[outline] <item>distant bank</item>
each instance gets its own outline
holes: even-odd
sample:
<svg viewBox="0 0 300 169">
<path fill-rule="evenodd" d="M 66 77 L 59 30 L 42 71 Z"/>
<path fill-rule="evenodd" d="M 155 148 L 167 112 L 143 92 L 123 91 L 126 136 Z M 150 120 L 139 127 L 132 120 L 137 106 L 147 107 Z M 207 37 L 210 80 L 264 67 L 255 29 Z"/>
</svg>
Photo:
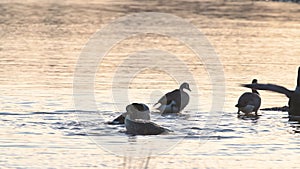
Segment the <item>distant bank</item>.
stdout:
<svg viewBox="0 0 300 169">
<path fill-rule="evenodd" d="M 273 0 L 271 1 L 284 2 L 291 2 L 300 3 L 300 0 Z"/>
</svg>

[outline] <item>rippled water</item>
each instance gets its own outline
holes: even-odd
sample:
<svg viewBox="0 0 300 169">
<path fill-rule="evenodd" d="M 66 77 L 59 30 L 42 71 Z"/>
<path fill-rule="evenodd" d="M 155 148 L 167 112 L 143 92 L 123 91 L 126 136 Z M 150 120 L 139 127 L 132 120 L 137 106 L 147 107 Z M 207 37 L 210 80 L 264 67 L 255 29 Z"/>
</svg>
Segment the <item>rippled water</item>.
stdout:
<svg viewBox="0 0 300 169">
<path fill-rule="evenodd" d="M 99 2 L 95 1 L 85 2 L 80 0 L 60 2 L 56 1 L 16 1 L 0 1 L 0 36 L 1 40 L 0 49 L 0 103 L 0 167 L 8 168 L 147 168 L 297 168 L 299 164 L 299 122 L 288 121 L 287 112 L 267 111 L 259 111 L 260 117 L 247 117 L 237 118 L 235 105 L 239 96 L 248 90 L 238 86 L 242 83 L 249 83 L 254 77 L 264 83 L 275 83 L 294 89 L 296 82 L 296 74 L 300 61 L 299 53 L 300 37 L 300 5 L 291 3 L 242 1 L 154 1 L 144 2 L 132 0 L 116 2 L 104 1 Z M 93 34 L 105 25 L 119 17 L 127 14 L 145 12 L 164 12 L 176 15 L 195 25 L 206 37 L 214 48 L 223 67 L 226 87 L 224 109 L 216 114 L 210 113 L 212 105 L 212 84 L 221 84 L 220 81 L 212 82 L 209 66 L 183 43 L 174 38 L 155 34 L 140 35 L 128 38 L 115 45 L 98 65 L 93 86 L 97 110 L 76 110 L 73 95 L 73 80 L 78 58 L 85 45 Z M 151 108 L 163 93 L 179 87 L 174 77 L 191 80 L 184 71 L 185 67 L 195 80 L 191 85 L 191 102 L 180 116 L 162 117 L 152 112 L 151 120 L 173 131 L 169 134 L 158 136 L 129 136 L 124 133 L 124 125 L 107 125 L 106 123 L 122 113 L 127 102 L 117 99 L 123 95 L 124 88 L 128 93 L 128 102 L 144 102 Z M 174 76 L 156 69 L 144 69 L 137 72 L 133 78 L 128 78 L 127 73 L 142 64 L 151 62 L 151 58 L 145 53 L 149 48 L 171 53 L 154 58 L 155 51 L 149 54 L 161 64 L 175 69 Z M 274 93 L 261 91 L 262 108 L 287 105 L 287 100 L 284 96 Z M 120 81 L 114 87 L 113 78 L 117 70 L 121 70 Z M 129 61 L 132 65 L 124 65 L 127 56 L 140 58 Z M 180 62 L 172 62 L 172 55 Z M 220 73 L 216 79 L 223 79 Z M 125 87 L 123 82 L 131 82 Z M 82 104 L 86 103 L 83 96 Z"/>
</svg>

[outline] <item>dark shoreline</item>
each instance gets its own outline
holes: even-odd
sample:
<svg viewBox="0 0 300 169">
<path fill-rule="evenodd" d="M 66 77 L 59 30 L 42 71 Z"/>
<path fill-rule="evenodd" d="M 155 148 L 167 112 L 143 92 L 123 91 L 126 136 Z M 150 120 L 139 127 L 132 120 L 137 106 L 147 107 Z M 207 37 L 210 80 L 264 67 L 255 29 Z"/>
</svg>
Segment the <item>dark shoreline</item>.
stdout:
<svg viewBox="0 0 300 169">
<path fill-rule="evenodd" d="M 300 3 L 300 0 L 271 0 L 274 2 L 287 2 Z"/>
</svg>

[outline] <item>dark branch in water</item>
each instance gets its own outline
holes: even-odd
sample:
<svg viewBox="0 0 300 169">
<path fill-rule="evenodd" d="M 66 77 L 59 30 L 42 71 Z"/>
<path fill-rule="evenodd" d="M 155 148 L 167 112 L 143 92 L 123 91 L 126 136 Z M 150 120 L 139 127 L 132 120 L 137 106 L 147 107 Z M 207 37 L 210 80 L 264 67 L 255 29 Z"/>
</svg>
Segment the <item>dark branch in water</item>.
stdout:
<svg viewBox="0 0 300 169">
<path fill-rule="evenodd" d="M 260 110 L 269 111 L 279 111 L 288 112 L 289 108 L 288 106 L 282 106 L 284 107 L 279 107 L 265 108 L 260 109 Z"/>
</svg>

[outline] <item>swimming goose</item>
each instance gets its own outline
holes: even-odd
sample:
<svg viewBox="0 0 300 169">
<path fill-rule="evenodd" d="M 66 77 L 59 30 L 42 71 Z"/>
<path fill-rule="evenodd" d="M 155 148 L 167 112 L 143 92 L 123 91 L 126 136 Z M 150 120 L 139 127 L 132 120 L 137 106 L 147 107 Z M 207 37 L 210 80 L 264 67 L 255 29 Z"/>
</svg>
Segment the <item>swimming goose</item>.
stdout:
<svg viewBox="0 0 300 169">
<path fill-rule="evenodd" d="M 112 121 L 110 122 L 108 122 L 108 124 L 115 125 L 121 124 L 125 124 L 125 118 L 128 114 L 128 112 L 133 111 L 135 112 L 135 115 L 131 118 L 138 119 L 150 120 L 150 112 L 148 106 L 144 105 L 146 104 L 138 103 L 132 103 L 126 107 L 126 112 L 120 115 Z M 141 112 L 138 112 L 139 111 Z"/>
<path fill-rule="evenodd" d="M 189 97 L 188 93 L 185 92 L 184 89 L 191 91 L 191 90 L 188 83 L 185 82 L 180 85 L 179 89 L 173 90 L 173 91 L 168 93 L 161 97 L 159 101 L 153 105 L 156 106 L 157 104 L 161 104 L 160 105 L 157 109 L 163 114 L 172 113 L 178 113 L 186 107 L 189 102 Z"/>
<path fill-rule="evenodd" d="M 289 111 L 288 111 L 290 116 L 300 116 L 300 66 L 298 69 L 297 85 L 295 91 L 291 90 L 288 89 L 282 86 L 277 85 L 273 84 L 243 84 L 242 86 L 249 88 L 254 88 L 260 90 L 266 90 L 275 92 L 283 94 L 285 94 L 289 99 L 288 106 L 289 104 Z"/>
<path fill-rule="evenodd" d="M 127 110 L 125 120 L 126 133 L 128 134 L 139 135 L 156 135 L 161 134 L 169 130 L 162 127 L 152 122 L 150 122 L 150 114 L 149 107 L 144 104 L 138 103 L 134 103 L 127 106 L 126 109 Z"/>
<path fill-rule="evenodd" d="M 247 92 L 241 95 L 238 101 L 238 104 L 234 106 L 238 108 L 238 110 L 237 114 L 240 114 L 240 111 L 244 112 L 246 115 L 252 112 L 255 112 L 256 117 L 257 116 L 257 112 L 261 104 L 261 99 L 258 92 L 254 89 L 252 87 L 252 92 Z M 255 79 L 253 79 L 252 82 L 252 84 L 257 84 L 257 80 Z"/>
</svg>

